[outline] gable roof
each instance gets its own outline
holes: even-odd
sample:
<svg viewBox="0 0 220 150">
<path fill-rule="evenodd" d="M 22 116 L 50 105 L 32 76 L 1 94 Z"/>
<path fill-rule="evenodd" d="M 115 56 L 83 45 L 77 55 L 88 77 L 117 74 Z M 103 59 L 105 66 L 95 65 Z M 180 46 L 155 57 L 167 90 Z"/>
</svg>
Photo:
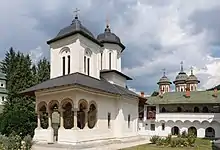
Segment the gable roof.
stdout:
<svg viewBox="0 0 220 150">
<path fill-rule="evenodd" d="M 216 103 L 220 103 L 220 91 L 217 91 L 216 98 L 214 95 L 214 91 L 190 91 L 190 97 L 186 97 L 185 94 L 185 92 L 169 92 L 165 93 L 161 96 L 153 96 L 149 97 L 147 103 L 150 104 L 196 104 L 200 103 L 201 104 Z"/>
<path fill-rule="evenodd" d="M 100 71 L 100 74 L 111 73 L 112 72 L 117 74 L 125 78 L 127 79 L 125 80 L 132 80 L 132 78 L 124 74 L 123 73 L 116 70 L 112 70 L 104 69 Z"/>
<path fill-rule="evenodd" d="M 109 83 L 109 82 L 102 78 L 100 80 L 77 72 L 78 73 L 68 74 L 70 75 L 61 76 L 56 78 L 50 79 L 34 86 L 27 89 L 19 93 L 22 93 L 20 94 L 34 95 L 34 92 L 40 90 L 52 88 L 59 87 L 67 85 L 78 85 L 103 91 L 109 93 L 123 95 L 129 95 L 137 97 L 139 97 L 139 95 L 123 87 L 121 87 L 117 85 Z"/>
</svg>

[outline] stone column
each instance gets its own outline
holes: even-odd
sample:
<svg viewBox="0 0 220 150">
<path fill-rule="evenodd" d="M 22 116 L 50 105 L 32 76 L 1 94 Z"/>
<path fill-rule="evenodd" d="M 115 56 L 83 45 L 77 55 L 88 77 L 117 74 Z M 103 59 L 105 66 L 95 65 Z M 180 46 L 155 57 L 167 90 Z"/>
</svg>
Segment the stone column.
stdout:
<svg viewBox="0 0 220 150">
<path fill-rule="evenodd" d="M 52 128 L 52 112 L 49 112 L 48 115 L 48 128 Z"/>
<path fill-rule="evenodd" d="M 74 116 L 74 125 L 73 129 L 78 129 L 77 124 L 77 114 L 78 108 L 74 108 L 73 110 Z"/>
<path fill-rule="evenodd" d="M 85 114 L 85 127 L 83 128 L 88 128 L 88 110 L 83 110 Z"/>
<path fill-rule="evenodd" d="M 60 110 L 60 128 L 64 128 L 64 123 L 63 114 L 64 110 Z"/>
<path fill-rule="evenodd" d="M 40 112 L 38 112 L 37 115 L 37 128 L 41 128 L 41 123 L 40 116 Z"/>
</svg>

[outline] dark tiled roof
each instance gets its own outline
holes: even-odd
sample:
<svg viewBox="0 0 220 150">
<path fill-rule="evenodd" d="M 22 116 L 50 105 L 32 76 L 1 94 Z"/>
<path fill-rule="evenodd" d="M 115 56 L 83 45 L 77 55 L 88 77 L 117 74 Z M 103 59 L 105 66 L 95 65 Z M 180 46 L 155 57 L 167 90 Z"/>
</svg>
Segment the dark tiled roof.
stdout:
<svg viewBox="0 0 220 150">
<path fill-rule="evenodd" d="M 47 44 L 49 44 L 56 41 L 73 35 L 78 33 L 93 41 L 94 42 L 99 45 L 102 46 L 102 45 L 94 36 L 86 27 L 84 27 L 78 18 L 79 17 L 75 17 L 75 18 L 72 22 L 72 24 L 60 30 L 60 31 L 55 38 L 51 39 L 52 40 L 47 41 Z"/>
<path fill-rule="evenodd" d="M 111 31 L 108 25 L 107 26 L 104 32 L 105 33 L 102 33 L 97 36 L 97 40 L 102 43 L 108 43 L 117 44 L 122 48 L 122 52 L 125 48 L 125 47 L 121 42 L 119 37 L 113 33 Z"/>
<path fill-rule="evenodd" d="M 99 80 L 95 78 L 79 73 L 75 73 L 71 74 L 55 78 L 51 79 L 29 88 L 21 92 L 21 94 L 29 94 L 33 95 L 35 91 L 40 90 L 57 87 L 68 85 L 78 85 L 87 87 L 100 90 L 106 92 L 114 94 L 125 95 L 132 95 L 138 97 L 140 96 L 137 94 L 127 89 L 110 83 L 104 79 L 102 78 Z"/>
<path fill-rule="evenodd" d="M 128 80 L 132 80 L 133 79 L 128 76 L 124 74 L 123 73 L 116 70 L 112 70 L 104 69 L 105 70 L 101 70 L 100 73 L 103 74 L 113 72 L 120 75 L 121 76 L 122 76 Z"/>
<path fill-rule="evenodd" d="M 183 92 L 170 92 L 164 93 L 162 97 L 158 95 L 159 96 L 153 96 L 149 97 L 147 103 L 150 104 L 195 104 L 199 103 L 201 104 L 216 103 L 220 103 L 220 91 L 217 91 L 216 96 L 214 95 L 214 91 L 191 91 L 190 93 L 190 97 L 186 97 L 185 94 L 187 93 Z"/>
</svg>

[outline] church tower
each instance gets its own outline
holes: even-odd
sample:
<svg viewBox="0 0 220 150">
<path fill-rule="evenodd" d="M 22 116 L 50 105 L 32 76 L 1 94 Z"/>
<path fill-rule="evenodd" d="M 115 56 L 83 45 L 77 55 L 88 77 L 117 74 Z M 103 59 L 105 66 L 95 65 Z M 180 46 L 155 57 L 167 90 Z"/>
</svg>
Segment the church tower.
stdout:
<svg viewBox="0 0 220 150">
<path fill-rule="evenodd" d="M 180 71 L 176 77 L 175 81 L 172 82 L 175 84 L 175 90 L 178 92 L 182 92 L 186 90 L 187 86 L 186 81 L 188 77 L 188 75 L 184 72 L 183 67 L 183 62 L 181 62 L 181 67 Z"/>
<path fill-rule="evenodd" d="M 187 78 L 186 82 L 187 86 L 190 90 L 191 91 L 197 91 L 197 86 L 199 82 L 200 84 L 200 82 L 197 78 L 193 73 L 193 69 L 191 66 L 191 73 L 189 77 Z"/>
<path fill-rule="evenodd" d="M 53 78 L 78 72 L 98 79 L 100 78 L 101 56 L 102 45 L 86 27 L 84 27 L 79 19 L 77 13 L 71 24 L 68 26 L 60 30 L 56 37 L 46 42 L 50 46 L 51 66 L 51 72 L 50 77 Z M 77 9 L 76 12 L 78 11 Z"/>
<path fill-rule="evenodd" d="M 121 42 L 120 38 L 118 36 L 111 32 L 111 30 L 108 24 L 108 22 L 104 31 L 104 33 L 102 33 L 97 36 L 97 40 L 104 45 L 103 50 L 101 54 L 101 70 L 116 70 L 120 72 L 121 72 L 121 54 L 125 48 L 125 47 Z"/>
<path fill-rule="evenodd" d="M 163 75 L 160 79 L 157 84 L 159 85 L 159 91 L 163 92 L 161 93 L 170 92 L 170 85 L 172 84 L 168 78 L 167 78 L 165 74 L 165 70 L 164 68 L 163 72 L 164 70 Z"/>
</svg>

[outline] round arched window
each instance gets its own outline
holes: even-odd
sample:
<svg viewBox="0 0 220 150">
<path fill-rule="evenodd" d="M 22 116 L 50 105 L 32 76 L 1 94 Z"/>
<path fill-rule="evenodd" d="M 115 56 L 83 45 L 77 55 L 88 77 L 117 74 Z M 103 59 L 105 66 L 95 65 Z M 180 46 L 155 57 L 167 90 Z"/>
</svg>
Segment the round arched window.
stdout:
<svg viewBox="0 0 220 150">
<path fill-rule="evenodd" d="M 96 126 L 97 118 L 97 109 L 95 105 L 93 104 L 91 104 L 89 108 L 88 117 L 88 126 L 90 129 L 94 128 L 95 124 Z"/>
</svg>

